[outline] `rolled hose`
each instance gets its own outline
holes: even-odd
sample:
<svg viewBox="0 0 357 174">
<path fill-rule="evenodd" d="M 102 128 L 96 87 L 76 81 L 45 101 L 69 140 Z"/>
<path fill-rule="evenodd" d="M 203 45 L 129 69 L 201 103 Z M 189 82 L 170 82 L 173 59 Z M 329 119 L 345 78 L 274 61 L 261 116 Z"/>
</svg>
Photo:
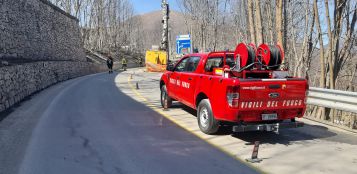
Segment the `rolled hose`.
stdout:
<svg viewBox="0 0 357 174">
<path fill-rule="evenodd" d="M 270 46 L 269 46 L 271 54 L 271 58 L 269 59 L 271 59 L 269 63 L 269 66 L 273 66 L 280 65 L 282 62 L 282 57 L 280 52 L 280 48 L 276 47 L 278 46 L 272 45 Z"/>
<path fill-rule="evenodd" d="M 257 50 L 258 60 L 260 60 L 263 65 L 265 65 L 266 68 L 271 70 L 275 70 L 279 69 L 282 62 L 284 58 L 284 55 L 282 50 L 280 46 L 278 45 L 269 45 L 263 44 L 259 46 Z"/>
<path fill-rule="evenodd" d="M 239 57 L 240 59 L 240 65 L 239 65 L 241 68 L 246 66 L 248 70 L 249 69 L 254 68 L 251 66 L 248 67 L 247 66 L 252 64 L 255 62 L 256 58 L 256 50 L 255 45 L 251 44 L 248 45 L 244 43 L 239 43 L 241 44 L 238 44 L 234 53 L 234 57 L 237 58 Z"/>
<path fill-rule="evenodd" d="M 247 44 L 248 54 L 248 58 L 247 63 L 248 65 L 255 62 L 256 56 L 256 52 L 254 48 L 252 47 L 254 46 L 248 45 Z"/>
</svg>

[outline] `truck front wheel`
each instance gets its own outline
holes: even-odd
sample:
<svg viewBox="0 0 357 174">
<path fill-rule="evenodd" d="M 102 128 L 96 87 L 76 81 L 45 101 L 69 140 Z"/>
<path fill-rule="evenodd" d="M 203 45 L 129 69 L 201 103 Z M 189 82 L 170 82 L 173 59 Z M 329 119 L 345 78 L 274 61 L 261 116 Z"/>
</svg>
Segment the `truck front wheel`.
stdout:
<svg viewBox="0 0 357 174">
<path fill-rule="evenodd" d="M 214 118 L 210 103 L 208 99 L 204 99 L 199 103 L 197 111 L 197 118 L 199 127 L 202 132 L 208 134 L 214 134 L 218 132 L 219 126 L 219 122 Z"/>
<path fill-rule="evenodd" d="M 160 98 L 162 107 L 165 108 L 165 103 L 167 107 L 167 108 L 171 107 L 172 103 L 172 98 L 168 96 L 166 85 L 163 85 L 161 88 L 161 94 Z"/>
</svg>

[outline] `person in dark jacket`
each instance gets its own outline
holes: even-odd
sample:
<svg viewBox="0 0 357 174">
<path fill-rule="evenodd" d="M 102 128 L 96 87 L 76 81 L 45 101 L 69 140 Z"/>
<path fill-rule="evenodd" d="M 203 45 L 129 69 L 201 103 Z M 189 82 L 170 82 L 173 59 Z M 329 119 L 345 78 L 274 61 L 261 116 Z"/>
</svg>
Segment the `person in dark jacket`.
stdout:
<svg viewBox="0 0 357 174">
<path fill-rule="evenodd" d="M 143 59 L 141 58 L 139 58 L 139 67 L 142 67 L 143 65 Z"/>
<path fill-rule="evenodd" d="M 109 74 L 113 73 L 113 59 L 109 53 L 108 56 L 108 57 L 106 62 L 109 70 Z"/>
</svg>

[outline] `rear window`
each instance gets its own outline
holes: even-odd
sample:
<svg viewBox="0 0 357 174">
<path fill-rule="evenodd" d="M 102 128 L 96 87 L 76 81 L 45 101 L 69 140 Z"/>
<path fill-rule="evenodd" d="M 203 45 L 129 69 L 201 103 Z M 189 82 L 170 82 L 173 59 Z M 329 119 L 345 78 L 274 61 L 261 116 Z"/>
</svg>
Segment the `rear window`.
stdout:
<svg viewBox="0 0 357 174">
<path fill-rule="evenodd" d="M 205 71 L 208 72 L 213 72 L 213 69 L 216 68 L 223 68 L 224 64 L 224 58 L 222 57 L 209 57 L 207 61 L 205 67 Z M 226 65 L 227 65 L 232 68 L 233 66 L 234 68 L 235 63 L 234 59 L 234 55 L 230 54 L 227 54 L 226 57 Z"/>
<path fill-rule="evenodd" d="M 234 55 L 227 55 L 226 58 L 226 63 L 229 67 L 233 68 L 231 67 L 234 67 L 235 63 L 234 59 Z"/>
<path fill-rule="evenodd" d="M 205 66 L 205 71 L 208 72 L 213 72 L 213 69 L 216 68 L 222 68 L 224 64 L 223 59 L 223 57 L 212 57 L 208 58 L 208 59 Z"/>
</svg>

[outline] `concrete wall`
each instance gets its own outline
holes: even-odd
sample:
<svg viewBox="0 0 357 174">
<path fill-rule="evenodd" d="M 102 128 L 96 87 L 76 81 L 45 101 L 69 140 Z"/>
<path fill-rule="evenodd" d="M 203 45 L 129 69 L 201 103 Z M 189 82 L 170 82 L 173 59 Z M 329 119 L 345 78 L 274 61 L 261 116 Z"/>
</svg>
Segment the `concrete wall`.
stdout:
<svg viewBox="0 0 357 174">
<path fill-rule="evenodd" d="M 28 60 L 62 60 L 85 61 L 85 53 L 81 41 L 80 31 L 77 19 L 67 14 L 47 1 L 48 0 L 0 0 L 0 60 L 5 60 L 11 61 L 15 59 Z"/>
</svg>

